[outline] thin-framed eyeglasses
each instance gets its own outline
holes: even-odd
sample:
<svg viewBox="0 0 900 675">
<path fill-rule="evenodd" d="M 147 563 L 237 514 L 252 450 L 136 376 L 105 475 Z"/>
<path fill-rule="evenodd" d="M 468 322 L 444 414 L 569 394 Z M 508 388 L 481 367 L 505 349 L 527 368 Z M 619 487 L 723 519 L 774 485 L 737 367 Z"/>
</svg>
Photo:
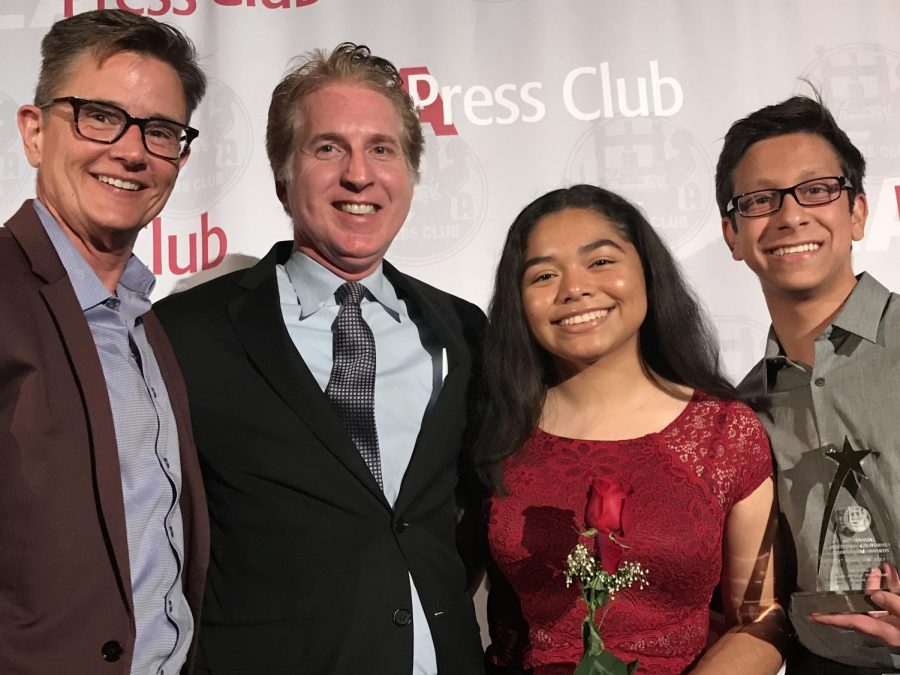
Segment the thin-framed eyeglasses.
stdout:
<svg viewBox="0 0 900 675">
<path fill-rule="evenodd" d="M 157 117 L 141 118 L 134 117 L 118 106 L 103 102 L 71 96 L 56 98 L 41 106 L 41 111 L 56 104 L 67 103 L 72 106 L 75 128 L 78 134 L 87 140 L 105 144 L 112 144 L 118 141 L 126 132 L 130 126 L 135 125 L 140 129 L 144 147 L 151 154 L 163 159 L 178 160 L 187 152 L 191 142 L 199 135 L 198 130 L 171 120 Z"/>
<path fill-rule="evenodd" d="M 744 217 L 759 217 L 769 215 L 778 211 L 782 207 L 784 198 L 788 194 L 792 195 L 797 203 L 802 206 L 817 206 L 833 202 L 839 198 L 843 190 L 851 190 L 855 188 L 846 177 L 842 176 L 822 177 L 804 181 L 788 188 L 773 188 L 753 191 L 733 197 L 726 206 L 726 213 L 730 213 L 735 210 Z"/>
</svg>

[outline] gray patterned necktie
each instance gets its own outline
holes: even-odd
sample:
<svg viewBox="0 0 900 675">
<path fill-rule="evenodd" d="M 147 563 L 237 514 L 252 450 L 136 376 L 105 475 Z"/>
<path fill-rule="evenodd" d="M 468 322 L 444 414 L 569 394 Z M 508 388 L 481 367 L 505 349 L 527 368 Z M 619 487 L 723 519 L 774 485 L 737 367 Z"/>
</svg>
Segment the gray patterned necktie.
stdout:
<svg viewBox="0 0 900 675">
<path fill-rule="evenodd" d="M 346 282 L 336 291 L 336 298 L 341 306 L 333 326 L 333 368 L 325 391 L 379 486 L 383 487 L 381 464 L 374 412 L 374 394 L 376 355 L 374 336 L 361 314 L 360 301 L 367 291 L 364 286 L 356 282 Z"/>
</svg>

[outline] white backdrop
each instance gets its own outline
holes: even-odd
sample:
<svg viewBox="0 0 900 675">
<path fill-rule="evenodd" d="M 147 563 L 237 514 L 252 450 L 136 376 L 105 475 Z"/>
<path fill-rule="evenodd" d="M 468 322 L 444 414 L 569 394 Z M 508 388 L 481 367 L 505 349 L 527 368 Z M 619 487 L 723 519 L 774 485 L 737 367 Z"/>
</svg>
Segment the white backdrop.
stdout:
<svg viewBox="0 0 900 675">
<path fill-rule="evenodd" d="M 138 240 L 137 253 L 159 276 L 156 297 L 261 256 L 275 240 L 291 238 L 290 225 L 275 197 L 264 147 L 265 120 L 270 93 L 292 57 L 315 47 L 329 48 L 346 39 L 365 44 L 400 67 L 422 104 L 427 150 L 410 217 L 387 257 L 402 269 L 486 307 L 494 266 L 508 225 L 524 204 L 553 187 L 584 181 L 606 185 L 639 203 L 676 253 L 718 327 L 729 373 L 738 378 L 761 355 L 768 321 L 756 281 L 743 264 L 732 262 L 722 240 L 713 191 L 713 172 L 722 137 L 731 122 L 757 108 L 809 89 L 799 78 L 810 79 L 869 160 L 870 217 L 865 240 L 856 246 L 855 267 L 872 271 L 891 288 L 900 288 L 900 272 L 893 263 L 900 241 L 900 1 L 817 0 L 718 2 L 698 0 L 613 2 L 602 0 L 167 0 L 1 0 L 0 15 L 0 220 L 5 220 L 35 189 L 15 127 L 15 108 L 32 99 L 39 63 L 39 41 L 54 20 L 90 9 L 120 7 L 159 18 L 183 28 L 195 41 L 210 79 L 209 93 L 191 123 L 202 131 L 166 209 Z"/>
<path fill-rule="evenodd" d="M 730 375 L 738 379 L 762 354 L 768 321 L 758 284 L 742 263 L 733 263 L 722 240 L 713 191 L 713 172 L 723 136 L 731 122 L 760 107 L 810 89 L 799 78 L 811 80 L 868 159 L 870 217 L 865 240 L 856 246 L 855 267 L 870 270 L 891 288 L 900 288 L 900 272 L 895 263 L 900 243 L 900 0 L 755 0 L 746 2 L 678 1 L 536 0 L 0 0 L 0 223 L 34 192 L 34 175 L 24 158 L 15 124 L 16 107 L 31 100 L 39 66 L 39 40 L 57 18 L 92 9 L 120 7 L 159 18 L 183 28 L 196 43 L 210 81 L 209 93 L 191 123 L 202 131 L 165 212 L 140 237 L 136 252 L 159 275 L 156 297 L 264 255 L 274 240 L 291 238 L 290 225 L 275 197 L 263 143 L 269 95 L 292 57 L 315 47 L 330 48 L 345 40 L 366 44 L 402 69 L 422 103 L 427 150 L 410 217 L 388 256 L 401 269 L 486 307 L 497 256 L 508 226 L 524 204 L 551 188 L 582 181 L 604 185 L 639 203 L 672 247 L 717 325 Z"/>
</svg>

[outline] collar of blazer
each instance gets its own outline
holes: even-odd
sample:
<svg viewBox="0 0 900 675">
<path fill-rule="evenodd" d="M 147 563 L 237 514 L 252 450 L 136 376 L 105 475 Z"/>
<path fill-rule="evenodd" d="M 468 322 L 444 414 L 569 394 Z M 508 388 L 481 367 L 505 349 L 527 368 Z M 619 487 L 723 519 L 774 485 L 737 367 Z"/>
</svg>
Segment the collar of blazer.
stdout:
<svg viewBox="0 0 900 675">
<path fill-rule="evenodd" d="M 284 241 L 276 244 L 263 259 L 242 276 L 237 286 L 245 290 L 229 303 L 228 312 L 237 337 L 242 343 L 250 359 L 277 394 L 304 424 L 369 490 L 384 507 L 391 508 L 313 376 L 297 352 L 284 325 L 279 302 L 275 266 L 285 262 L 293 249 L 293 241 Z M 449 407 L 459 411 L 463 406 L 463 399 L 457 392 L 465 390 L 468 381 L 471 359 L 464 335 L 462 323 L 452 304 L 451 296 L 403 274 L 385 261 L 385 273 L 400 295 L 414 303 L 441 346 L 447 350 L 448 370 L 440 396 L 423 421 L 423 427 L 397 502 L 397 509 L 405 500 L 405 492 L 417 490 L 415 476 L 426 477 L 427 471 L 419 471 L 418 450 L 425 443 L 426 429 L 437 426 Z"/>
<path fill-rule="evenodd" d="M 39 219 L 32 200 L 27 200 L 5 225 L 19 245 L 28 261 L 34 274 L 46 283 L 53 284 L 64 280 L 69 286 L 66 272 L 52 244 Z"/>
</svg>

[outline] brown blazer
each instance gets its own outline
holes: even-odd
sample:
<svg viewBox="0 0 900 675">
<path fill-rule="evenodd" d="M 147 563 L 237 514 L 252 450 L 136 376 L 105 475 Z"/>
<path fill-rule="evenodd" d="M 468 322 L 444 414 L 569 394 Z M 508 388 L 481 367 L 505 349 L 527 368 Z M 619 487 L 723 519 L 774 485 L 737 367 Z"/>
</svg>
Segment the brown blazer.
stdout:
<svg viewBox="0 0 900 675">
<path fill-rule="evenodd" d="M 126 674 L 130 671 L 135 635 L 125 517 L 114 426 L 105 381 L 92 336 L 65 271 L 29 200 L 0 230 L 0 673 Z M 153 313 L 143 316 L 147 336 L 166 382 L 178 428 L 183 478 L 181 506 L 184 523 L 185 551 L 184 590 L 197 624 L 208 559 L 208 526 L 206 506 L 192 436 L 184 384 L 166 336 Z"/>
</svg>

